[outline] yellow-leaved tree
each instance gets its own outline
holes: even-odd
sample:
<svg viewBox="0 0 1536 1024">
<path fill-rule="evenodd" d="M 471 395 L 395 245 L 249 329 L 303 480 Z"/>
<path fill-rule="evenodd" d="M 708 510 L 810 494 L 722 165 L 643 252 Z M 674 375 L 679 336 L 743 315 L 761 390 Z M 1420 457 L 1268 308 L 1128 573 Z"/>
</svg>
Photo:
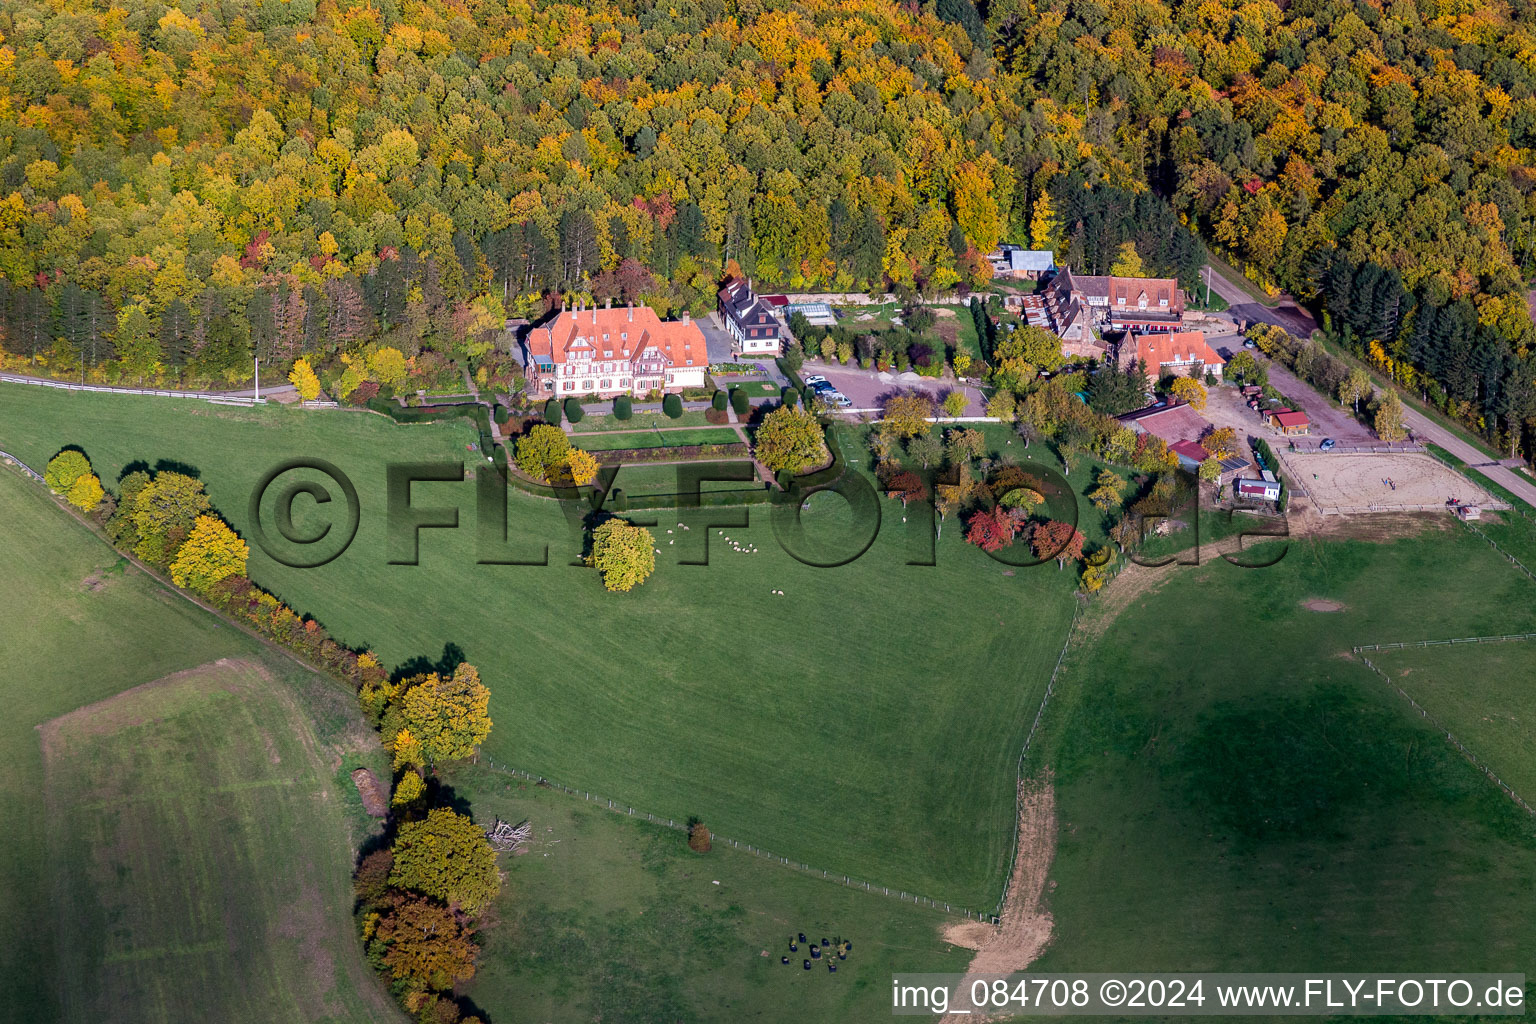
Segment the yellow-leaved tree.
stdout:
<svg viewBox="0 0 1536 1024">
<path fill-rule="evenodd" d="M 290 381 L 297 390 L 302 401 L 307 402 L 316 400 L 320 393 L 320 381 L 306 358 L 300 358 L 295 361 L 293 368 L 288 376 Z"/>
<path fill-rule="evenodd" d="M 477 670 L 467 663 L 461 663 L 449 677 L 430 672 L 406 691 L 402 703 L 402 715 L 411 736 L 418 741 L 428 762 L 465 758 L 474 754 L 477 747 L 487 736 L 492 724 L 488 714 L 489 691 L 480 681 Z"/>
<path fill-rule="evenodd" d="M 88 473 L 77 478 L 68 491 L 66 497 L 70 503 L 83 511 L 89 512 L 95 509 L 103 499 L 104 491 L 98 478 L 93 474 Z"/>
<path fill-rule="evenodd" d="M 178 550 L 171 566 L 172 579 L 177 585 L 199 592 L 206 592 L 215 584 L 224 579 L 245 573 L 249 548 L 223 521 L 214 516 L 204 514 L 197 517 L 190 535 Z"/>
<path fill-rule="evenodd" d="M 1207 399 L 1207 390 L 1201 382 L 1191 377 L 1179 377 L 1174 380 L 1170 390 L 1172 397 L 1180 401 L 1188 403 L 1191 407 L 1197 410 L 1204 410 Z"/>
</svg>

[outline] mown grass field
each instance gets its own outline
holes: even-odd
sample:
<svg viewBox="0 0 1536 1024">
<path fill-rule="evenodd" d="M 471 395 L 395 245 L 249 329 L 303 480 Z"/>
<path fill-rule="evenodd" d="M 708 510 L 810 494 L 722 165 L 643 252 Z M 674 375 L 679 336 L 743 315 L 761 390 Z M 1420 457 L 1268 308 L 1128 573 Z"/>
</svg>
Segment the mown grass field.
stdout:
<svg viewBox="0 0 1536 1024">
<path fill-rule="evenodd" d="M 291 1021 L 284 993 L 302 991 L 300 978 L 276 978 L 258 956 L 229 963 L 220 979 L 196 973 L 217 957 L 154 956 L 153 952 L 185 941 L 195 923 L 198 941 L 226 940 L 226 950 L 249 953 L 248 937 L 294 913 L 306 923 L 302 955 L 331 970 L 332 987 L 308 990 L 335 1021 L 391 1020 L 388 1002 L 358 980 L 364 967 L 352 931 L 348 885 L 353 845 L 363 835 L 349 778 L 326 763 L 303 779 L 312 803 L 273 814 L 274 805 L 257 801 L 241 834 L 269 832 L 260 854 L 289 862 L 284 870 L 310 884 L 305 907 L 282 903 L 271 889 L 281 871 L 243 881 L 224 875 L 234 892 L 204 887 L 215 875 L 183 878 L 170 891 L 144 892 L 145 900 L 169 899 L 196 917 L 117 917 L 96 936 L 81 934 L 83 920 L 60 911 L 61 886 L 86 864 L 105 824 L 140 809 L 159 827 L 154 856 L 190 864 L 220 855 L 233 837 L 210 832 L 216 818 L 181 815 L 179 808 L 202 811 L 229 797 L 209 792 L 203 771 L 224 762 L 225 745 L 249 743 L 204 715 L 198 735 L 141 730 L 148 746 L 123 748 L 106 736 L 81 737 L 75 748 L 86 763 L 108 768 L 105 751 L 114 748 L 162 788 L 126 794 L 133 802 L 116 805 L 120 779 L 86 777 L 57 792 L 59 803 L 47 804 L 41 728 L 76 709 L 222 657 L 265 658 L 253 641 L 129 567 L 107 546 L 53 505 L 38 486 L 7 469 L 0 472 L 0 594 L 4 595 L 0 645 L 7 655 L 6 714 L 0 725 L 0 884 L 7 896 L 0 903 L 0 1021 L 156 1019 L 153 1002 L 116 1005 L 110 1015 L 66 1014 L 61 993 L 90 992 L 100 973 L 61 973 L 65 957 L 103 957 L 107 947 L 135 972 L 136 984 L 164 999 L 188 985 L 212 1019 Z M 287 662 L 271 663 L 279 689 L 303 698 L 312 732 L 334 738 L 360 722 L 350 698 Z M 135 877 L 101 880 L 101 889 L 66 893 L 98 909 L 126 906 Z M 261 724 L 275 742 L 293 743 L 274 719 Z M 271 957 L 294 956 L 301 942 L 274 945 Z M 242 912 L 223 931 L 225 906 Z M 13 423 L 8 406 L 0 427 Z"/>
<path fill-rule="evenodd" d="M 678 465 L 652 465 L 640 463 L 631 463 L 622 466 L 613 481 L 613 486 L 631 496 L 646 494 L 672 494 L 679 493 Z M 734 490 L 759 486 L 752 481 L 740 482 L 727 480 L 719 481 L 700 481 L 699 487 L 702 492 Z M 750 460 L 729 460 L 746 468 L 755 475 L 755 470 Z M 720 460 L 724 465 L 728 460 Z M 636 515 L 637 521 L 643 517 Z"/>
<path fill-rule="evenodd" d="M 81 444 L 109 482 L 132 460 L 172 459 L 197 469 L 222 513 L 246 536 L 249 494 L 263 472 L 289 456 L 332 460 L 357 485 L 362 513 L 356 539 L 346 553 L 321 569 L 291 570 L 253 548 L 249 574 L 348 643 L 375 647 L 389 665 L 459 644 L 493 690 L 488 757 L 673 818 L 698 813 L 721 832 L 811 864 L 969 907 L 993 906 L 1012 839 L 1015 760 L 1070 620 L 1072 580 L 1052 566 L 1015 572 L 966 545 L 952 522 L 938 545 L 936 566 L 908 565 L 927 545 L 893 502 L 883 502 L 879 536 L 858 560 L 834 570 L 806 566 L 779 549 L 768 508 L 703 510 L 658 518 L 658 572 L 632 595 L 607 595 L 592 571 L 569 565 L 581 553 L 579 526 L 555 502 L 510 495 L 508 556 L 535 560 L 548 550 L 548 566 L 478 564 L 473 483 L 421 483 L 412 488 L 415 506 L 458 506 L 459 530 L 421 530 L 419 565 L 409 565 L 410 543 L 389 543 L 385 508 L 385 463 L 463 458 L 475 433 L 463 422 L 401 426 L 371 414 L 271 408 L 249 410 L 118 396 L 55 394 L 1 386 L 0 446 L 40 466 L 65 443 Z M 739 524 L 726 532 L 760 552 L 745 556 L 725 547 L 708 524 Z M 704 558 L 705 537 L 713 538 L 707 566 L 678 564 Z M 693 529 L 666 536 L 680 519 Z"/>
<path fill-rule="evenodd" d="M 58 927 L 60 1020 L 142 1022 L 205 1019 L 248 1022 L 389 1019 L 397 1017 L 380 985 L 368 972 L 351 929 L 348 873 L 354 849 L 343 820 L 342 786 L 351 784 L 326 762 L 336 752 L 317 738 L 310 705 L 257 661 L 226 659 L 153 682 L 56 718 L 41 728 L 45 762 L 49 869 L 53 882 L 52 914 Z M 349 743 L 359 751 L 372 741 L 358 721 Z"/>
<path fill-rule="evenodd" d="M 667 1024 L 677 1021 L 853 1022 L 889 1020 L 889 976 L 901 970 L 963 971 L 971 954 L 941 941 L 942 913 L 799 873 L 722 845 L 702 856 L 687 849 L 683 832 L 620 815 L 564 794 L 485 771 L 458 771 L 448 778 L 457 795 L 469 797 L 477 813 L 533 824 L 529 851 L 508 861 L 511 881 L 494 907 L 501 923 L 486 936 L 488 945 L 471 996 L 496 1021 L 584 1022 L 596 1020 Z M 806 945 L 791 955 L 787 940 L 803 930 L 811 940 L 843 938 L 853 942 L 853 950 L 834 975 L 818 960 L 805 972 Z"/>
<path fill-rule="evenodd" d="M 659 410 L 634 410 L 629 420 L 620 420 L 611 413 L 611 405 L 598 407 L 586 408 L 586 413 L 579 423 L 565 425 L 569 432 L 576 434 L 611 431 L 639 431 L 685 427 L 703 427 L 709 425 L 702 410 L 686 410 L 675 420 Z"/>
<path fill-rule="evenodd" d="M 1349 651 L 1355 643 L 1420 637 L 1429 628 L 1457 636 L 1528 630 L 1536 626 L 1530 582 L 1475 537 L 1444 522 L 1417 536 L 1387 543 L 1295 541 L 1278 566 L 1250 571 L 1224 564 L 1166 569 L 1160 586 L 1127 576 L 1093 612 L 1073 646 L 1030 764 L 1055 770 L 1060 831 L 1049 905 L 1055 920 L 1055 938 L 1036 970 L 1528 970 L 1536 931 L 1527 900 L 1508 898 L 1536 875 L 1536 825 Z M 1446 678 L 1443 700 L 1475 712 L 1488 681 L 1473 672 Z M 1304 603 L 1317 599 L 1343 605 L 1338 612 L 1311 611 Z"/>
<path fill-rule="evenodd" d="M 1536 641 L 1461 645 L 1369 652 L 1370 660 L 1459 739 L 1470 750 L 1529 803 L 1536 807 Z"/>
<path fill-rule="evenodd" d="M 573 439 L 575 446 L 592 451 L 732 443 L 741 441 L 741 436 L 729 426 L 699 429 L 659 430 L 587 435 L 576 435 Z"/>
</svg>

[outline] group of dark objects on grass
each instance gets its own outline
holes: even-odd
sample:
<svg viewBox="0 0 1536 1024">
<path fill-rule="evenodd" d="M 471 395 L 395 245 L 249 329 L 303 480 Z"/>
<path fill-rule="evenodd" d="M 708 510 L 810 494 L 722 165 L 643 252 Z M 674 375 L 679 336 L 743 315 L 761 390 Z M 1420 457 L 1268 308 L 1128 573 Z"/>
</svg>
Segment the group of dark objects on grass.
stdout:
<svg viewBox="0 0 1536 1024">
<path fill-rule="evenodd" d="M 852 949 L 852 942 L 838 938 L 829 941 L 826 937 L 822 937 L 819 942 L 810 942 L 808 948 L 809 958 L 803 959 L 803 970 L 811 970 L 813 960 L 822 959 L 824 949 L 826 953 L 828 973 L 837 973 L 837 961 L 846 960 L 848 954 Z M 799 932 L 797 937 L 791 937 L 789 941 L 789 951 L 793 953 L 798 951 L 799 945 L 807 943 L 807 935 L 803 932 Z M 792 959 L 786 955 L 781 957 L 781 965 L 789 965 Z"/>
</svg>

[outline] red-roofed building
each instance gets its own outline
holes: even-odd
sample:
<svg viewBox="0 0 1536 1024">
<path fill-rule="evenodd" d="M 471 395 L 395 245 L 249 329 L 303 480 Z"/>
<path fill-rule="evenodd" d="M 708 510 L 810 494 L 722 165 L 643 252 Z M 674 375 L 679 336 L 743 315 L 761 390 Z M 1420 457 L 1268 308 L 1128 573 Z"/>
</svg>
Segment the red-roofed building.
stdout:
<svg viewBox="0 0 1536 1024">
<path fill-rule="evenodd" d="M 1304 412 L 1287 409 L 1280 409 L 1269 412 L 1269 425 L 1284 435 L 1291 436 L 1298 436 L 1308 434 L 1310 426 L 1308 418 Z"/>
<path fill-rule="evenodd" d="M 1153 380 L 1170 375 L 1186 376 L 1208 372 L 1221 379 L 1226 361 L 1206 342 L 1204 333 L 1200 331 L 1178 331 L 1166 334 L 1139 335 L 1126 338 L 1120 345 L 1120 360 L 1122 368 L 1130 370 L 1140 361 L 1145 361 L 1148 374 Z"/>
<path fill-rule="evenodd" d="M 1161 438 L 1170 445 L 1180 441 L 1193 441 L 1202 436 L 1210 424 L 1186 403 L 1159 403 L 1153 406 L 1122 415 L 1117 420 L 1138 433 L 1149 433 Z"/>
<path fill-rule="evenodd" d="M 530 396 L 539 398 L 596 395 L 611 398 L 624 393 L 641 397 L 651 391 L 672 392 L 704 386 L 708 360 L 704 336 L 685 312 L 681 321 L 662 321 L 649 306 L 562 310 L 555 318 L 531 330 L 527 339 L 529 358 L 527 370 Z"/>
<path fill-rule="evenodd" d="M 1169 451 L 1173 452 L 1179 459 L 1181 467 L 1190 470 L 1197 470 L 1210 457 L 1205 448 L 1196 441 L 1188 440 L 1179 440 L 1168 445 Z"/>
</svg>

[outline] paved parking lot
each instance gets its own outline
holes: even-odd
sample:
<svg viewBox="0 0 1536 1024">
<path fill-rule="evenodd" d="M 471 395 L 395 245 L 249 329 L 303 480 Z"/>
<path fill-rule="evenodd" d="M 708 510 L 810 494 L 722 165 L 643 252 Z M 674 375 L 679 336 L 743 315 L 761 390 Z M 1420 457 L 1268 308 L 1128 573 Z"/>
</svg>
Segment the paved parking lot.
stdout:
<svg viewBox="0 0 1536 1024">
<path fill-rule="evenodd" d="M 905 374 L 881 373 L 856 367 L 826 364 L 819 360 L 807 360 L 801 370 L 801 376 L 821 375 L 852 401 L 854 410 L 872 410 L 880 408 L 883 398 L 907 390 L 922 390 L 928 392 L 936 401 L 941 401 L 951 390 L 963 390 L 967 397 L 968 403 L 964 416 L 985 416 L 985 403 L 979 390 L 973 387 L 959 385 L 953 380 L 937 380 L 909 372 Z"/>
</svg>

